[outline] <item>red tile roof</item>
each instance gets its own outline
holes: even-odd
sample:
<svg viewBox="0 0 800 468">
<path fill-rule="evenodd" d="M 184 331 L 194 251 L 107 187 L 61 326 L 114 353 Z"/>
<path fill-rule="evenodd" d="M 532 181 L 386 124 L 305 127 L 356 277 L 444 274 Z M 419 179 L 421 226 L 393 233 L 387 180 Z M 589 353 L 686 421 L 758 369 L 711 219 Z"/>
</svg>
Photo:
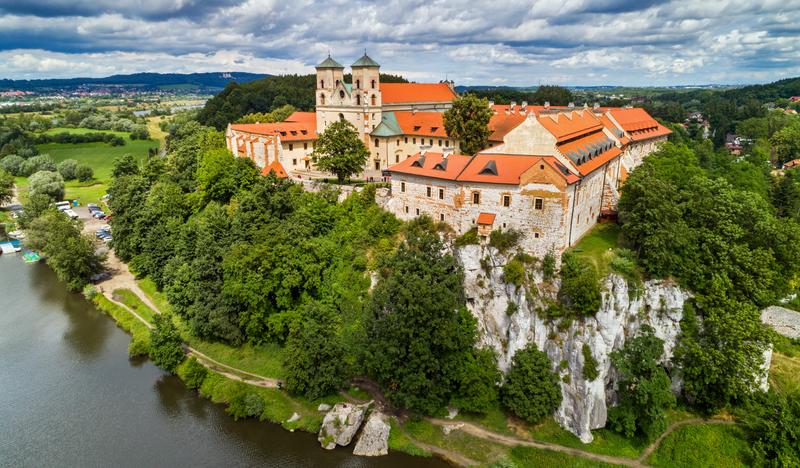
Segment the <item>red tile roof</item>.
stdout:
<svg viewBox="0 0 800 468">
<path fill-rule="evenodd" d="M 638 141 L 668 135 L 672 133 L 669 129 L 660 124 L 653 118 L 642 108 L 611 108 L 609 111 L 613 117 L 623 128 L 630 136 L 632 140 Z"/>
<path fill-rule="evenodd" d="M 489 141 L 503 141 L 505 136 L 524 121 L 528 114 L 516 112 L 507 114 L 505 113 L 509 106 L 503 106 L 497 105 L 493 107 L 496 112 L 490 119 L 488 126 L 492 133 L 489 138 Z"/>
<path fill-rule="evenodd" d="M 232 124 L 230 129 L 242 132 L 259 135 L 280 136 L 281 141 L 308 141 L 317 139 L 316 128 L 316 116 L 314 112 L 296 112 L 291 115 L 285 121 L 276 123 L 254 124 Z"/>
<path fill-rule="evenodd" d="M 570 139 L 592 132 L 599 130 L 603 127 L 602 122 L 588 109 L 586 110 L 577 110 L 554 113 L 538 113 L 539 121 L 549 132 L 555 136 L 558 142 Z"/>
<path fill-rule="evenodd" d="M 487 213 L 481 212 L 483 213 L 479 213 L 479 215 L 477 219 L 477 224 L 482 225 L 493 225 L 494 222 L 496 217 L 496 214 L 492 213 Z"/>
<path fill-rule="evenodd" d="M 380 87 L 382 103 L 387 104 L 394 104 L 422 102 L 450 102 L 457 96 L 447 83 L 427 83 L 423 84 L 415 83 L 381 83 Z"/>
<path fill-rule="evenodd" d="M 607 162 L 613 159 L 621 154 L 621 150 L 613 144 L 613 141 L 603 131 L 598 131 L 591 134 L 580 137 L 561 144 L 557 145 L 557 149 L 565 156 L 571 160 L 582 176 L 587 175 Z M 590 155 L 594 150 L 595 156 Z M 598 148 L 601 144 L 603 148 Z"/>
<path fill-rule="evenodd" d="M 457 178 L 460 181 L 490 183 L 519 185 L 522 174 L 538 162 L 542 158 L 538 156 L 508 155 L 500 154 L 478 153 L 473 157 L 471 161 Z"/>
<path fill-rule="evenodd" d="M 443 113 L 439 112 L 394 112 L 395 116 L 403 134 L 410 135 L 429 136 L 434 137 L 449 138 L 444 128 Z"/>
<path fill-rule="evenodd" d="M 261 172 L 262 175 L 265 176 L 269 175 L 269 173 L 274 171 L 275 175 L 280 178 L 288 178 L 288 174 L 278 160 L 273 160 L 273 162 L 263 168 Z"/>
<path fill-rule="evenodd" d="M 387 171 L 449 180 L 454 180 L 470 162 L 471 157 L 464 155 L 450 155 L 445 159 L 441 153 L 428 152 L 423 155 L 419 153 L 406 159 L 399 163 L 389 167 Z"/>
</svg>

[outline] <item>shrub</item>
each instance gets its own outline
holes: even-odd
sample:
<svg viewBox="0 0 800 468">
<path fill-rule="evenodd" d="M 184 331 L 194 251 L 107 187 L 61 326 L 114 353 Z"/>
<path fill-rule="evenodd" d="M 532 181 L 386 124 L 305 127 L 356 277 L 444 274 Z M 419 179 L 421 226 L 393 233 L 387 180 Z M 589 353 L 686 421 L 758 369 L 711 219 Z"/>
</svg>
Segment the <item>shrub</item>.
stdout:
<svg viewBox="0 0 800 468">
<path fill-rule="evenodd" d="M 516 313 L 519 309 L 518 305 L 517 304 L 513 302 L 509 302 L 506 309 L 506 314 L 507 316 L 511 316 Z"/>
<path fill-rule="evenodd" d="M 3 158 L 0 162 L 0 167 L 7 172 L 13 176 L 17 176 L 21 175 L 22 166 L 25 161 L 26 160 L 17 155 L 8 155 Z"/>
<path fill-rule="evenodd" d="M 800 466 L 800 433 L 798 429 L 800 425 L 800 394 L 794 394 L 786 396 L 772 391 L 758 395 L 749 402 L 744 413 L 744 423 L 751 443 L 750 450 L 755 466 Z"/>
<path fill-rule="evenodd" d="M 29 192 L 32 194 L 38 193 L 47 195 L 54 200 L 62 200 L 64 196 L 64 181 L 60 174 L 56 172 L 43 171 L 39 171 L 30 176 L 29 181 Z"/>
<path fill-rule="evenodd" d="M 554 252 L 550 250 L 544 257 L 542 261 L 542 269 L 543 277 L 545 281 L 550 281 L 555 277 L 556 265 L 556 258 Z"/>
<path fill-rule="evenodd" d="M 240 418 L 255 417 L 260 417 L 264 410 L 264 400 L 260 395 L 253 393 L 242 393 L 232 398 L 226 410 L 236 421 Z"/>
<path fill-rule="evenodd" d="M 57 164 L 47 155 L 41 155 L 32 157 L 21 164 L 19 176 L 27 177 L 37 172 L 44 171 L 53 172 L 57 172 Z"/>
<path fill-rule="evenodd" d="M 629 287 L 629 294 L 632 298 L 638 296 L 642 290 L 642 282 L 641 275 L 638 268 L 635 257 L 635 253 L 628 249 L 616 249 L 615 254 L 609 265 L 611 270 L 623 277 L 626 281 Z"/>
<path fill-rule="evenodd" d="M 460 236 L 455 239 L 454 244 L 457 247 L 462 247 L 468 245 L 475 245 L 479 244 L 479 240 L 477 232 L 477 228 L 472 228 Z"/>
<path fill-rule="evenodd" d="M 188 359 L 188 360 L 184 368 L 182 377 L 187 387 L 191 389 L 199 389 L 208 374 L 208 369 L 198 362 L 196 358 L 192 357 Z"/>
<path fill-rule="evenodd" d="M 84 164 L 77 165 L 76 174 L 76 178 L 81 182 L 86 182 L 92 180 L 94 176 L 92 168 L 88 165 Z"/>
<path fill-rule="evenodd" d="M 514 258 L 503 267 L 504 281 L 508 284 L 512 284 L 518 288 L 524 284 L 526 276 L 526 272 L 522 262 L 515 258 Z"/>
<path fill-rule="evenodd" d="M 182 340 L 177 329 L 169 315 L 161 314 L 157 314 L 154 318 L 155 326 L 150 333 L 150 340 L 151 344 L 150 357 L 155 364 L 167 371 L 173 373 L 179 364 L 183 361 L 185 357 Z"/>
<path fill-rule="evenodd" d="M 560 403 L 562 398 L 558 381 L 558 377 L 551 369 L 550 360 L 544 352 L 539 351 L 534 343 L 530 343 L 526 348 L 520 350 L 514 355 L 505 385 L 501 388 L 501 400 L 504 406 L 517 416 L 531 423 L 536 423 L 549 414 L 551 414 Z"/>
<path fill-rule="evenodd" d="M 599 372 L 597 367 L 598 363 L 592 354 L 591 349 L 588 344 L 584 343 L 582 349 L 582 353 L 584 360 L 582 372 L 584 378 L 588 381 L 593 381 L 599 376 Z"/>
<path fill-rule="evenodd" d="M 62 176 L 65 181 L 73 180 L 77 178 L 77 173 L 78 161 L 71 159 L 66 159 L 57 165 L 58 173 Z"/>
<path fill-rule="evenodd" d="M 506 230 L 495 230 L 491 232 L 490 237 L 489 244 L 500 252 L 505 252 L 512 247 L 516 246 L 522 234 L 521 232 L 514 229 L 510 229 Z"/>
<path fill-rule="evenodd" d="M 569 252 L 565 252 L 562 256 L 561 278 L 562 282 L 559 297 L 563 305 L 574 314 L 585 316 L 594 314 L 602 304 L 602 299 L 597 272 L 594 267 L 585 260 Z"/>
<path fill-rule="evenodd" d="M 91 301 L 98 293 L 97 288 L 91 284 L 87 284 L 83 289 L 82 293 L 83 295 L 86 299 Z"/>
</svg>

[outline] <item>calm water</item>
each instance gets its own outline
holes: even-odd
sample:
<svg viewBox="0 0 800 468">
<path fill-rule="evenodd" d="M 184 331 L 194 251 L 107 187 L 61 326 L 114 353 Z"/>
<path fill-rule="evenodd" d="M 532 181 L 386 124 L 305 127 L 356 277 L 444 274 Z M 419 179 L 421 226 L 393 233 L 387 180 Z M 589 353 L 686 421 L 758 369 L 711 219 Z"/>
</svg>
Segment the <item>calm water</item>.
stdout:
<svg viewBox="0 0 800 468">
<path fill-rule="evenodd" d="M 69 294 L 45 265 L 25 265 L 17 255 L 0 256 L 0 466 L 81 466 L 236 466 L 441 467 L 446 465 L 440 461 L 395 454 L 379 458 L 352 457 L 350 448 L 324 451 L 312 434 L 288 432 L 276 425 L 251 421 L 233 421 L 220 405 L 213 404 L 185 388 L 180 380 L 163 372 L 146 360 L 129 360 L 127 353 L 129 337 L 108 318 L 77 294 Z"/>
</svg>

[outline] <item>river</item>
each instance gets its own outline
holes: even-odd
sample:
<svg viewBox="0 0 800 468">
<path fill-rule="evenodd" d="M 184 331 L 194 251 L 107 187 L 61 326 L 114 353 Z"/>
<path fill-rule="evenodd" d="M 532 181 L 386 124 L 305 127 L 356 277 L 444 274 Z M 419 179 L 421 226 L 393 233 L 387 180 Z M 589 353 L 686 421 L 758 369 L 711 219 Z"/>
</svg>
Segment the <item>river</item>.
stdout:
<svg viewBox="0 0 800 468">
<path fill-rule="evenodd" d="M 223 406 L 212 403 L 186 388 L 179 379 L 164 372 L 146 360 L 129 360 L 127 353 L 129 336 L 79 294 L 70 294 L 44 264 L 26 265 L 18 255 L 1 255 L 0 260 L 0 467 L 96 466 L 134 467 L 153 466 L 406 467 L 446 467 L 440 460 L 411 457 L 397 452 L 378 458 L 362 458 L 351 455 L 352 446 L 329 451 L 322 450 L 314 435 L 300 432 L 291 433 L 276 425 L 249 420 L 235 421 L 225 413 Z"/>
</svg>

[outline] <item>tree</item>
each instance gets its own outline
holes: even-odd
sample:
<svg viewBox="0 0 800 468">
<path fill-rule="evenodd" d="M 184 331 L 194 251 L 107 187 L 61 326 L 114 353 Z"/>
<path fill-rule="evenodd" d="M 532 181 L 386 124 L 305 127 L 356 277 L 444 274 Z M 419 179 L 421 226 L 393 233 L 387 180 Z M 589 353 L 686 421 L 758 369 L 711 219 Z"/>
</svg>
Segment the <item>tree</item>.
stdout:
<svg viewBox="0 0 800 468">
<path fill-rule="evenodd" d="M 452 109 L 446 110 L 443 117 L 446 132 L 449 136 L 458 140 L 461 153 L 472 155 L 486 147 L 491 132 L 488 127 L 492 114 L 487 98 L 479 98 L 472 94 L 467 94 L 454 99 Z"/>
<path fill-rule="evenodd" d="M 139 175 L 139 166 L 137 160 L 130 154 L 125 154 L 115 159 L 113 164 L 112 175 L 115 178 L 119 178 L 128 175 Z"/>
<path fill-rule="evenodd" d="M 475 413 L 483 413 L 491 409 L 498 399 L 499 385 L 502 375 L 497 366 L 497 354 L 492 348 L 473 349 L 473 351 L 465 361 L 461 369 L 458 388 L 452 401 L 452 405 L 465 411 Z"/>
<path fill-rule="evenodd" d="M 55 207 L 53 205 L 53 201 L 48 195 L 41 193 L 33 193 L 28 196 L 27 200 L 23 200 L 23 213 L 18 220 L 21 228 L 25 228 L 29 227 L 33 220 L 42 215 L 45 211 L 50 210 L 55 211 Z"/>
<path fill-rule="evenodd" d="M 259 176 L 258 170 L 250 159 L 244 158 L 236 158 L 226 149 L 212 149 L 202 153 L 196 172 L 197 194 L 199 201 L 199 206 L 203 206 L 211 200 L 226 204 L 238 191 L 252 187 Z"/>
<path fill-rule="evenodd" d="M 81 235 L 81 223 L 73 221 L 58 211 L 50 209 L 31 222 L 28 231 L 28 243 L 32 248 L 42 251 L 45 255 L 47 264 L 53 269 L 59 279 L 64 282 L 71 291 L 80 291 L 87 283 L 90 277 L 102 268 L 103 257 L 97 254 L 91 238 Z"/>
<path fill-rule="evenodd" d="M 554 106 L 565 106 L 572 102 L 574 98 L 571 92 L 566 88 L 554 85 L 543 85 L 538 88 L 533 97 L 533 102 L 538 104 L 543 105 L 547 102 Z"/>
<path fill-rule="evenodd" d="M 29 191 L 31 194 L 36 193 L 41 193 L 47 195 L 52 199 L 58 201 L 63 199 L 64 195 L 64 181 L 60 174 L 56 172 L 40 171 L 30 176 L 29 181 Z"/>
<path fill-rule="evenodd" d="M 37 172 L 44 171 L 53 172 L 57 171 L 56 163 L 47 155 L 38 155 L 30 158 L 23 162 L 20 169 L 20 176 L 28 177 Z"/>
<path fill-rule="evenodd" d="M 593 265 L 581 258 L 569 252 L 565 252 L 562 256 L 562 264 L 560 273 L 561 279 L 561 287 L 559 291 L 559 297 L 563 305 L 577 315 L 594 315 L 599 309 L 602 303 L 602 299 L 597 272 Z"/>
<path fill-rule="evenodd" d="M 465 363 L 470 357 L 475 339 L 475 320 L 466 309 L 463 287 L 463 272 L 453 256 L 444 252 L 443 245 L 429 218 L 423 217 L 413 222 L 406 235 L 406 239 L 380 269 L 384 274 L 379 280 L 367 305 L 368 317 L 366 326 L 365 365 L 369 373 L 384 389 L 387 397 L 393 404 L 429 414 L 441 409 L 454 397 Z"/>
<path fill-rule="evenodd" d="M 643 325 L 640 334 L 627 342 L 622 349 L 611 354 L 612 363 L 621 376 L 616 386 L 619 397 L 619 405 L 610 410 L 609 417 L 613 429 L 629 438 L 637 434 L 645 436 L 648 440 L 652 440 L 667 428 L 667 411 L 675 405 L 675 398 L 671 391 L 671 381 L 663 367 L 657 364 L 663 353 L 663 341 L 655 336 L 654 329 L 648 325 Z"/>
<path fill-rule="evenodd" d="M 90 165 L 84 164 L 79 164 L 76 169 L 76 178 L 81 182 L 86 182 L 92 180 L 94 176 L 93 170 Z"/>
<path fill-rule="evenodd" d="M 26 160 L 17 155 L 8 155 L 0 160 L 0 167 L 7 172 L 13 176 L 17 176 L 21 175 L 22 166 L 25 161 Z"/>
<path fill-rule="evenodd" d="M 78 161 L 73 159 L 66 159 L 58 164 L 57 167 L 58 172 L 62 177 L 66 181 L 73 180 L 77 178 Z"/>
<path fill-rule="evenodd" d="M 13 198 L 14 194 L 14 179 L 12 175 L 0 168 L 0 206 L 10 202 Z"/>
<path fill-rule="evenodd" d="M 774 133 L 770 139 L 770 143 L 774 149 L 778 163 L 783 163 L 791 160 L 800 158 L 800 121 L 785 127 Z"/>
<path fill-rule="evenodd" d="M 345 120 L 340 120 L 328 126 L 322 134 L 318 137 L 311 155 L 312 160 L 317 169 L 336 175 L 339 184 L 344 183 L 345 179 L 364 171 L 364 165 L 369 155 L 369 151 L 360 138 L 354 126 Z"/>
<path fill-rule="evenodd" d="M 552 413 L 559 405 L 562 397 L 558 377 L 551 369 L 552 367 L 550 360 L 546 354 L 538 349 L 534 343 L 529 343 L 526 347 L 516 352 L 513 358 L 505 383 L 501 389 L 501 401 L 505 407 L 517 416 L 531 423 L 536 423 L 546 416 Z"/>
<path fill-rule="evenodd" d="M 155 314 L 153 318 L 155 327 L 150 331 L 150 357 L 154 364 L 171 373 L 174 373 L 178 365 L 182 363 L 185 357 L 183 347 L 183 343 L 178 330 L 169 314 Z"/>
<path fill-rule="evenodd" d="M 286 371 L 286 387 L 290 392 L 302 395 L 312 401 L 335 392 L 341 385 L 344 380 L 344 348 L 337 334 L 335 314 L 337 312 L 328 305 L 314 301 L 305 306 L 302 324 L 290 333 L 286 348 L 284 364 Z"/>
<path fill-rule="evenodd" d="M 800 434 L 797 429 L 800 425 L 800 393 L 795 392 L 785 396 L 773 391 L 756 395 L 744 408 L 743 419 L 750 441 L 750 451 L 755 466 L 800 466 Z"/>
</svg>

